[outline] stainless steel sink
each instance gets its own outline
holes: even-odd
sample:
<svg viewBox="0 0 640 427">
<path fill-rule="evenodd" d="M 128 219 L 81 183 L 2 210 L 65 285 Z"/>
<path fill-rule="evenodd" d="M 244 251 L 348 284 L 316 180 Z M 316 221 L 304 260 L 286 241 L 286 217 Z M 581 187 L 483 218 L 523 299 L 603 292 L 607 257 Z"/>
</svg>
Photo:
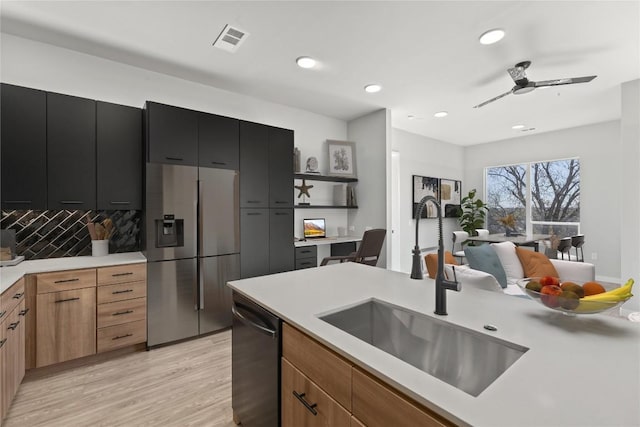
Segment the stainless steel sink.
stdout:
<svg viewBox="0 0 640 427">
<path fill-rule="evenodd" d="M 340 329 L 473 396 L 477 396 L 512 365 L 528 348 L 455 325 L 375 299 L 372 299 L 357 305 L 322 315 L 319 318 Z"/>
</svg>

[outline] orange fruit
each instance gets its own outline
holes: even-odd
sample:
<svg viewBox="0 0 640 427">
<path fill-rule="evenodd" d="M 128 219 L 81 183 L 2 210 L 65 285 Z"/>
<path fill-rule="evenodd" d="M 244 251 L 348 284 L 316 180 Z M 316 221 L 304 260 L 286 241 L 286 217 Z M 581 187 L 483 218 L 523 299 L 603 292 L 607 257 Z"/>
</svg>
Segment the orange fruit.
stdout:
<svg viewBox="0 0 640 427">
<path fill-rule="evenodd" d="M 582 287 L 584 291 L 585 296 L 593 295 L 602 293 L 606 292 L 605 288 L 600 284 L 596 282 L 591 281 L 583 284 Z"/>
</svg>

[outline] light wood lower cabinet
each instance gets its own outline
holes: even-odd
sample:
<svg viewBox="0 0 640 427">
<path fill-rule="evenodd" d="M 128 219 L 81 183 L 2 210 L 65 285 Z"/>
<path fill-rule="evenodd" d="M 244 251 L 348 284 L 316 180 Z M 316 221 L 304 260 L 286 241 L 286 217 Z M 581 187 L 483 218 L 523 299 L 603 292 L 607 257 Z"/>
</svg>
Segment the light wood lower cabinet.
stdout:
<svg viewBox="0 0 640 427">
<path fill-rule="evenodd" d="M 454 426 L 454 424 L 384 383 L 305 334 L 287 324 L 283 324 L 282 392 L 282 427 L 315 426 L 387 427 L 423 426 L 428 427 Z"/>
</svg>

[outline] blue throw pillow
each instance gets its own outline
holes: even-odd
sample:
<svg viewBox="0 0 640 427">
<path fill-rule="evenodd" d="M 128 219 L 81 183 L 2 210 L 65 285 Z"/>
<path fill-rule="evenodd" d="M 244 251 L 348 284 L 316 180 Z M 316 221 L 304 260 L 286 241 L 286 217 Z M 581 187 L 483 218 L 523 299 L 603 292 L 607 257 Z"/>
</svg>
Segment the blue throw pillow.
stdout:
<svg viewBox="0 0 640 427">
<path fill-rule="evenodd" d="M 507 284 L 507 279 L 505 271 L 495 250 L 488 244 L 484 244 L 479 246 L 466 246 L 464 249 L 465 256 L 468 261 L 470 268 L 488 273 L 494 276 L 502 288 L 506 288 Z"/>
</svg>

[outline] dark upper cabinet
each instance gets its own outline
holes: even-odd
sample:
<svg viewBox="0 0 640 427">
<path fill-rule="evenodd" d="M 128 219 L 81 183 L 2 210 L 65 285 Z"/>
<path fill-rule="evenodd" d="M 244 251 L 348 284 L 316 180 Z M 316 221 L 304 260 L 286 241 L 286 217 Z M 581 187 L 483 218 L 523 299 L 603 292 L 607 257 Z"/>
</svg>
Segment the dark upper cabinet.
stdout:
<svg viewBox="0 0 640 427">
<path fill-rule="evenodd" d="M 268 132 L 269 144 L 269 207 L 276 208 L 293 207 L 293 175 L 294 177 L 293 165 L 294 135 L 292 130 L 270 127 Z"/>
<path fill-rule="evenodd" d="M 269 231 L 270 235 L 269 240 L 269 273 L 276 273 L 294 270 L 295 264 L 293 224 L 294 212 L 292 208 L 288 209 L 269 209 L 270 215 Z"/>
<path fill-rule="evenodd" d="M 241 244 L 240 261 L 241 278 L 245 278 L 269 274 L 270 267 L 269 254 L 270 245 L 269 238 L 270 231 L 269 230 L 270 220 L 269 209 L 240 209 Z"/>
<path fill-rule="evenodd" d="M 226 117 L 209 114 L 201 113 L 199 117 L 198 126 L 198 160 L 199 166 L 204 167 L 239 170 L 239 120 Z"/>
<path fill-rule="evenodd" d="M 1 102 L 0 108 L 1 150 L 1 203 L 2 209 L 46 209 L 47 197 L 46 136 L 46 92 L 2 83 L 0 90 Z"/>
<path fill-rule="evenodd" d="M 54 93 L 47 93 L 47 155 L 48 209 L 78 209 L 87 210 L 96 208 L 96 102 L 92 100 Z"/>
<path fill-rule="evenodd" d="M 269 146 L 268 141 L 269 127 L 264 125 L 241 121 L 240 124 L 240 206 L 249 208 L 268 207 L 269 193 Z"/>
<path fill-rule="evenodd" d="M 147 101 L 145 106 L 146 126 L 147 161 L 154 163 L 165 163 L 198 166 L 198 112 L 177 107 Z"/>
<path fill-rule="evenodd" d="M 142 209 L 142 174 L 143 169 L 142 148 L 142 109 L 98 101 L 97 108 L 96 134 L 97 138 L 97 210 L 107 210 Z"/>
</svg>

